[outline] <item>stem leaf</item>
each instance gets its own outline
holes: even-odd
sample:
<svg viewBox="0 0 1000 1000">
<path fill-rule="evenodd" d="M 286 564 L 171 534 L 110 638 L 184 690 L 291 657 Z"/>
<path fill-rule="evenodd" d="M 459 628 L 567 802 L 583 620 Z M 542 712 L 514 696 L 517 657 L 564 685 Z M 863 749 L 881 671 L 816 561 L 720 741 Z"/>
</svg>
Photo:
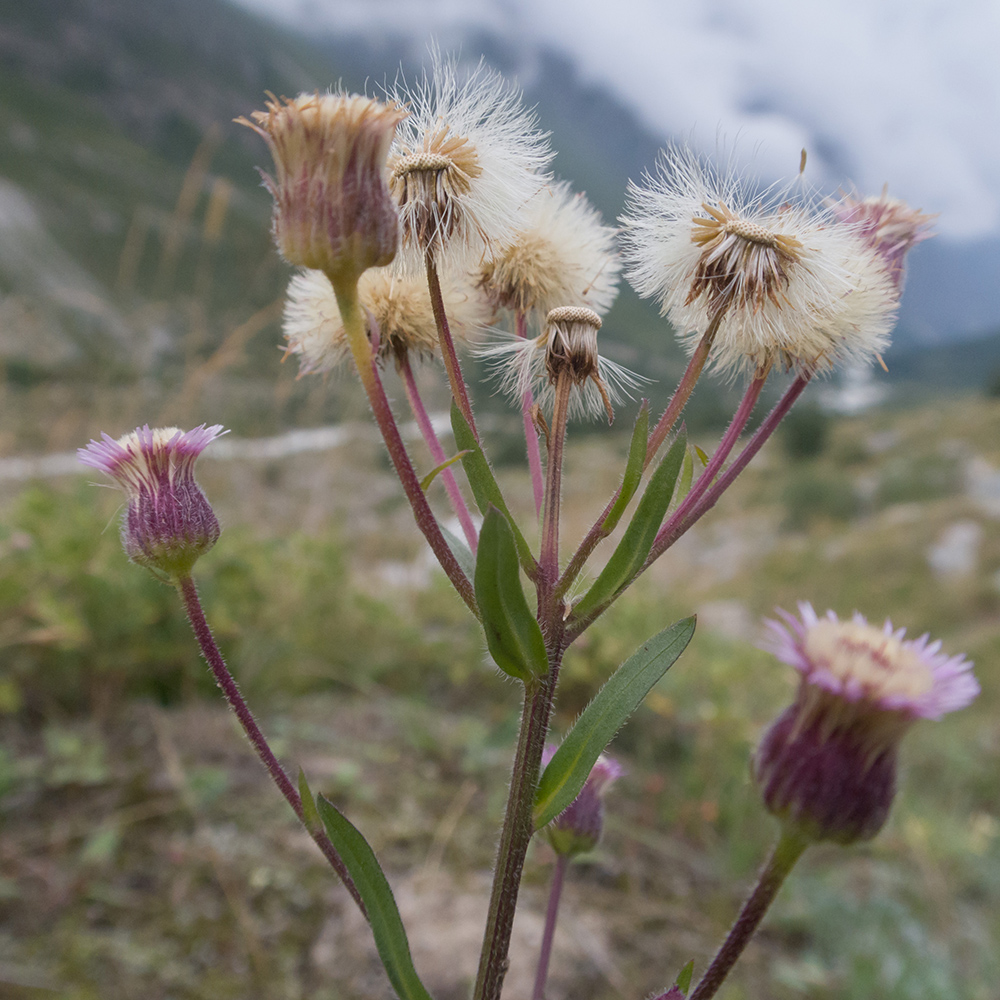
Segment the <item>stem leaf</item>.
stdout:
<svg viewBox="0 0 1000 1000">
<path fill-rule="evenodd" d="M 525 598 L 520 578 L 520 569 L 514 532 L 507 517 L 496 507 L 491 505 L 487 509 L 480 534 L 474 577 L 474 587 L 490 654 L 499 668 L 512 677 L 527 683 L 548 673 L 548 658 L 541 629 Z"/>
<path fill-rule="evenodd" d="M 401 1000 L 431 1000 L 430 995 L 421 982 L 413 965 L 405 930 L 389 885 L 370 846 L 359 831 L 327 800 L 321 796 L 318 802 L 318 810 L 328 835 L 344 862 L 360 894 L 366 909 L 379 955 L 393 987 Z"/>
<path fill-rule="evenodd" d="M 643 473 L 647 444 L 649 417 L 649 402 L 644 399 L 640 408 L 633 432 L 626 467 L 618 497 L 601 526 L 603 534 L 609 534 L 619 522 L 628 504 L 638 488 Z"/>
<path fill-rule="evenodd" d="M 693 976 L 694 964 L 693 958 L 682 968 L 675 981 L 677 988 L 686 996 L 689 991 Z"/>
<path fill-rule="evenodd" d="M 436 477 L 443 471 L 463 458 L 466 453 L 465 451 L 461 451 L 438 465 L 429 472 L 420 482 L 421 489 L 426 493 L 428 489 Z"/>
<path fill-rule="evenodd" d="M 441 533 L 452 552 L 461 569 L 469 580 L 474 579 L 475 567 L 475 557 L 466 541 L 448 529 L 444 524 L 439 525 Z"/>
<path fill-rule="evenodd" d="M 298 788 L 303 810 L 303 823 L 312 835 L 324 828 L 320 818 L 313 795 L 307 781 L 304 771 L 300 767 L 298 777 Z"/>
<path fill-rule="evenodd" d="M 560 745 L 540 778 L 535 799 L 533 822 L 535 830 L 545 826 L 571 804 L 580 792 L 599 756 L 649 692 L 681 654 L 693 635 L 696 619 L 692 616 L 676 623 L 651 638 L 618 668 L 587 706 Z"/>
<path fill-rule="evenodd" d="M 573 617 L 580 620 L 609 602 L 631 581 L 641 568 L 652 546 L 671 500 L 686 450 L 686 438 L 679 434 L 650 480 L 632 519 L 612 556 L 591 587 L 573 609 Z"/>
<path fill-rule="evenodd" d="M 513 532 L 516 542 L 518 555 L 521 563 L 530 575 L 536 567 L 535 561 L 522 534 L 515 524 L 483 450 L 458 406 L 453 402 L 451 412 L 451 419 L 454 437 L 462 455 L 462 463 L 475 499 L 481 513 L 486 517 L 490 506 L 497 508 L 506 518 Z"/>
</svg>

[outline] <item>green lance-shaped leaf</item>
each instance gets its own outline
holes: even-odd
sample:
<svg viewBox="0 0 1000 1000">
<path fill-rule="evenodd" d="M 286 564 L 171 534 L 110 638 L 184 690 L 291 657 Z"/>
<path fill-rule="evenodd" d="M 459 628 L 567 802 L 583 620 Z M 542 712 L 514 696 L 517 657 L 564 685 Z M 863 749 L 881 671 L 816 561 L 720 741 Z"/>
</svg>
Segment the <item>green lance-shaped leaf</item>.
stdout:
<svg viewBox="0 0 1000 1000">
<path fill-rule="evenodd" d="M 686 446 L 685 437 L 679 435 L 650 479 L 633 517 L 615 551 L 589 590 L 573 609 L 574 617 L 578 619 L 586 616 L 609 601 L 634 578 L 644 563 L 668 508 L 681 467 Z"/>
<path fill-rule="evenodd" d="M 475 557 L 466 541 L 449 530 L 444 524 L 439 525 L 442 534 L 465 575 L 470 580 L 474 579 L 475 567 Z"/>
<path fill-rule="evenodd" d="M 485 518 L 491 505 L 495 507 L 505 515 L 516 538 L 518 557 L 527 571 L 535 566 L 535 561 L 522 534 L 515 524 L 484 452 L 457 405 L 452 403 L 451 418 L 454 437 L 462 455 L 462 463 L 478 507 Z"/>
<path fill-rule="evenodd" d="M 389 885 L 371 848 L 358 830 L 327 800 L 321 796 L 318 801 L 318 810 L 330 839 L 341 857 L 359 892 L 365 906 L 379 955 L 393 987 L 401 1000 L 431 1000 L 430 995 L 421 982 L 413 965 L 405 930 Z"/>
<path fill-rule="evenodd" d="M 474 587 L 490 654 L 500 669 L 525 683 L 548 673 L 548 658 L 541 629 L 526 600 L 520 578 L 520 569 L 514 534 L 506 516 L 493 505 L 487 509 L 480 533 L 474 579 Z"/>
<path fill-rule="evenodd" d="M 609 534 L 619 522 L 630 501 L 638 488 L 642 475 L 647 447 L 649 412 L 648 400 L 643 400 L 633 432 L 625 471 L 619 495 L 601 526 L 602 533 Z"/>
<path fill-rule="evenodd" d="M 650 639 L 619 667 L 587 706 L 557 750 L 542 775 L 536 792 L 533 820 L 535 830 L 544 827 L 570 805 L 580 792 L 599 756 L 653 687 L 682 653 L 694 632 L 695 620 L 693 616 L 676 623 Z"/>
</svg>

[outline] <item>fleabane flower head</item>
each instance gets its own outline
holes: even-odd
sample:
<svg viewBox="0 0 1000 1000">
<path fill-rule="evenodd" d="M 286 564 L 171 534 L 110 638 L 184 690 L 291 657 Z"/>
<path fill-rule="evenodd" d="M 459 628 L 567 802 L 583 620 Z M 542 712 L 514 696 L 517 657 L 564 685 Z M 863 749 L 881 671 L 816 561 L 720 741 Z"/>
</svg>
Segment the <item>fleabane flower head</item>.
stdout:
<svg viewBox="0 0 1000 1000">
<path fill-rule="evenodd" d="M 528 201 L 520 213 L 517 230 L 510 242 L 482 265 L 480 283 L 495 308 L 527 314 L 534 311 L 541 322 L 551 309 L 570 303 L 584 305 L 603 317 L 609 310 L 617 294 L 620 264 L 615 247 L 615 230 L 603 224 L 600 214 L 582 194 L 575 194 L 567 182 L 553 182 Z"/>
<path fill-rule="evenodd" d="M 621 765 L 611 757 L 601 753 L 577 798 L 545 828 L 545 834 L 556 853 L 570 857 L 593 850 L 599 843 L 603 828 L 604 808 L 604 795 L 613 783 L 625 773 Z M 543 752 L 542 765 L 547 765 L 554 755 L 556 747 L 547 746 Z"/>
<path fill-rule="evenodd" d="M 561 376 L 568 377 L 573 388 L 567 409 L 570 417 L 593 417 L 603 412 L 613 421 L 613 404 L 619 403 L 644 381 L 642 377 L 598 354 L 597 336 L 603 322 L 596 312 L 583 306 L 562 306 L 549 311 L 542 334 L 533 338 L 504 337 L 500 343 L 479 349 L 478 355 L 486 361 L 490 374 L 514 405 L 521 405 L 525 393 L 530 391 L 538 405 L 551 413 L 556 384 Z"/>
<path fill-rule="evenodd" d="M 861 198 L 849 195 L 830 205 L 834 215 L 843 222 L 852 226 L 881 257 L 899 292 L 902 292 L 905 277 L 904 264 L 906 254 L 918 243 L 933 236 L 931 228 L 935 216 L 913 209 L 902 200 L 890 197 L 886 187 L 880 196 Z"/>
<path fill-rule="evenodd" d="M 104 433 L 101 441 L 93 441 L 77 452 L 80 462 L 99 470 L 115 480 L 127 493 L 127 506 L 121 523 L 121 538 L 126 552 L 131 560 L 160 574 L 175 582 L 188 575 L 197 559 L 214 545 L 220 534 L 218 520 L 193 475 L 194 461 L 210 443 L 223 433 L 221 425 L 208 427 L 202 425 L 188 432 L 175 428 L 152 429 L 146 425 L 117 440 Z"/>
<path fill-rule="evenodd" d="M 437 351 L 439 342 L 436 323 L 426 280 L 422 277 L 402 275 L 389 268 L 371 268 L 358 281 L 358 297 L 365 317 L 366 331 L 380 361 L 393 357 L 400 363 L 407 355 L 425 359 Z M 300 356 L 300 375 L 328 372 L 350 358 L 350 348 L 332 284 L 321 271 L 307 270 L 293 277 L 289 285 L 284 312 L 283 328 L 288 353 Z M 488 324 L 491 310 L 480 292 L 467 283 L 447 274 L 442 282 L 442 295 L 451 330 L 455 336 L 466 337 Z"/>
<path fill-rule="evenodd" d="M 279 251 L 292 264 L 321 270 L 354 281 L 366 268 L 387 264 L 395 257 L 399 240 L 399 218 L 386 184 L 384 169 L 394 130 L 407 113 L 395 103 L 384 104 L 360 95 L 316 93 L 280 100 L 271 96 L 264 111 L 252 112 L 252 121 L 240 117 L 237 122 L 251 127 L 266 140 L 274 159 L 275 177 L 264 174 L 265 185 L 274 197 L 273 234 Z"/>
<path fill-rule="evenodd" d="M 711 356 L 722 371 L 762 370 L 779 358 L 795 369 L 813 371 L 843 359 L 869 359 L 886 349 L 898 302 L 898 290 L 884 263 L 855 227 L 840 222 L 832 212 L 784 189 L 771 189 L 756 197 L 731 171 L 723 173 L 701 164 L 689 149 L 672 149 L 660 162 L 657 177 L 647 177 L 643 186 L 630 183 L 623 235 L 626 275 L 640 295 L 659 299 L 662 311 L 692 350 L 713 323 L 716 327 Z"/>
<path fill-rule="evenodd" d="M 513 235 L 519 210 L 538 192 L 547 179 L 541 172 L 552 158 L 546 136 L 538 131 L 536 116 L 522 106 L 520 92 L 482 62 L 461 82 L 455 63 L 434 52 L 430 76 L 425 75 L 412 93 L 399 86 L 392 97 L 409 108 L 411 114 L 400 126 L 388 160 L 390 186 L 401 213 L 404 252 L 398 265 L 411 270 L 423 270 L 426 253 L 449 266 L 477 267 L 505 246 Z"/>
<path fill-rule="evenodd" d="M 882 628 L 873 627 L 858 613 L 842 623 L 832 611 L 820 618 L 808 603 L 801 603 L 798 617 L 779 611 L 782 621 L 768 621 L 772 639 L 767 647 L 801 674 L 795 702 L 781 715 L 766 734 L 755 756 L 755 775 L 769 810 L 808 839 L 848 843 L 873 837 L 886 821 L 895 792 L 898 745 L 909 726 L 919 718 L 935 719 L 969 704 L 980 691 L 969 661 L 962 656 L 950 656 L 926 635 L 910 641 L 887 621 Z"/>
</svg>

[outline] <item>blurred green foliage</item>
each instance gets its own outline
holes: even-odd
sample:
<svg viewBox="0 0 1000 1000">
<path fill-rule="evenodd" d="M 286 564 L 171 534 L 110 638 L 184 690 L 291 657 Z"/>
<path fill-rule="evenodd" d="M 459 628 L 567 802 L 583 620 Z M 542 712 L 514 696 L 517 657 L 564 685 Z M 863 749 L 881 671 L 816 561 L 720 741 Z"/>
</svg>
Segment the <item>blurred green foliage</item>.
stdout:
<svg viewBox="0 0 1000 1000">
<path fill-rule="evenodd" d="M 94 487 L 81 482 L 69 492 L 38 486 L 25 491 L 0 534 L 0 605 L 5 609 L 0 670 L 0 708 L 29 710 L 43 717 L 86 711 L 104 716 L 130 698 L 145 697 L 166 704 L 214 690 L 175 593 L 151 574 L 127 561 Z M 455 635 L 447 603 L 441 608 L 433 590 L 421 599 L 420 615 L 428 620 L 418 628 L 412 608 L 397 608 L 359 593 L 352 585 L 340 542 L 333 530 L 321 537 L 264 538 L 239 529 L 226 531 L 217 547 L 198 564 L 195 575 L 216 636 L 241 685 L 252 699 L 271 700 L 329 688 L 361 690 L 382 682 L 401 690 L 424 689 L 444 660 L 448 665 L 437 683 L 463 677 L 480 659 L 477 644 L 467 633 Z"/>
</svg>

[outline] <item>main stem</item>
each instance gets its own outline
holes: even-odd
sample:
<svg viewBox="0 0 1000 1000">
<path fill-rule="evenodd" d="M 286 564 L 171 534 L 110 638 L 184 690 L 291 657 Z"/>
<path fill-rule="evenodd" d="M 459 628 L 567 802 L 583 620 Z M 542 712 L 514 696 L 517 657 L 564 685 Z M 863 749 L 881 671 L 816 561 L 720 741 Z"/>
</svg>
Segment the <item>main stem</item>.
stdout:
<svg viewBox="0 0 1000 1000">
<path fill-rule="evenodd" d="M 696 988 L 687 1000 L 709 1000 L 714 996 L 749 942 L 780 888 L 809 843 L 798 834 L 783 831 L 763 871 L 755 888 L 743 907 L 726 940 L 719 950 Z"/>
<path fill-rule="evenodd" d="M 299 819 L 338 875 L 363 913 L 367 915 L 359 893 L 335 847 L 324 832 L 311 830 L 306 822 L 301 798 L 271 749 L 238 688 L 213 637 L 203 611 L 193 578 L 189 574 L 175 582 L 200 648 L 217 682 L 255 751 Z"/>
<path fill-rule="evenodd" d="M 473 1000 L 499 1000 L 507 967 L 511 933 L 526 853 L 533 832 L 532 813 L 559 665 L 550 652 L 550 667 L 548 676 L 526 686 L 519 737 L 514 760 L 506 810 L 497 855 L 487 920 Z"/>
<path fill-rule="evenodd" d="M 545 637 L 549 668 L 547 675 L 526 685 L 523 711 L 506 810 L 499 844 L 487 920 L 473 1000 L 499 1000 L 507 967 L 511 933 L 525 857 L 533 831 L 532 813 L 543 751 L 564 648 L 562 604 L 554 591 L 558 576 L 559 512 L 562 466 L 571 379 L 567 371 L 557 376 L 552 424 L 550 431 L 537 592 L 537 619 Z"/>
<path fill-rule="evenodd" d="M 349 346 L 375 418 L 395 469 L 411 507 L 417 524 L 452 584 L 473 613 L 479 616 L 473 588 L 444 538 L 408 456 L 376 368 L 362 318 L 358 300 L 356 279 L 330 273 L 328 276 L 333 286 Z"/>
<path fill-rule="evenodd" d="M 429 249 L 425 255 L 425 263 L 429 293 L 438 332 L 442 356 L 454 399 L 478 442 L 479 436 L 474 419 L 466 385 L 455 349 L 446 314 L 437 266 L 433 251 Z"/>
<path fill-rule="evenodd" d="M 398 364 L 410 406 L 422 435 L 436 465 L 440 467 L 446 460 L 445 454 L 419 392 L 408 356 L 404 355 Z M 439 474 L 443 482 L 453 510 L 460 523 L 470 549 L 474 555 L 478 544 L 478 536 L 467 505 L 450 468 L 444 468 Z"/>
<path fill-rule="evenodd" d="M 556 924 L 562 891 L 569 862 L 569 855 L 558 854 L 552 878 L 541 947 L 532 997 L 532 1000 L 544 1000 L 544 993 L 549 967 Z"/>
</svg>

